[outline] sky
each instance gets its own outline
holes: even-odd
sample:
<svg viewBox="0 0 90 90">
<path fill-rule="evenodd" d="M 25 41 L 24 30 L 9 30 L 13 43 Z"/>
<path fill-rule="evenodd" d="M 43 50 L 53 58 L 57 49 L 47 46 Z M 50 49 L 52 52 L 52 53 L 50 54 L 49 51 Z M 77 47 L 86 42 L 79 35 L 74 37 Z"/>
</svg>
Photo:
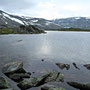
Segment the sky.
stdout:
<svg viewBox="0 0 90 90">
<path fill-rule="evenodd" d="M 90 17 L 90 0 L 0 0 L 0 10 L 2 10 L 11 14 L 19 15 L 24 16 L 35 17 L 40 18 L 44 18 L 49 20 L 59 18 L 75 17 L 81 17 L 79 16 L 86 17 Z"/>
</svg>

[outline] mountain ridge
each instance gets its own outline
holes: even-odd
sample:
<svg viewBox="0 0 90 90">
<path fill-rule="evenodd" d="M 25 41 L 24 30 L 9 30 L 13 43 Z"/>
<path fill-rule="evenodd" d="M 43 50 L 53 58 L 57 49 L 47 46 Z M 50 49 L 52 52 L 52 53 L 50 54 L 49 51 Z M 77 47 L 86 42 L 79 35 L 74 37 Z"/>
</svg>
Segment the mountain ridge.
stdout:
<svg viewBox="0 0 90 90">
<path fill-rule="evenodd" d="M 90 29 L 90 17 L 75 17 L 63 18 L 57 19 L 49 20 L 42 18 L 38 18 L 26 16 L 21 16 L 9 14 L 8 13 L 1 10 L 0 11 L 0 27 L 7 26 L 13 27 L 17 27 L 21 25 L 26 25 L 24 26 L 31 25 L 35 25 L 43 29 L 47 29 L 45 30 L 50 29 L 54 29 L 69 28 L 77 28 L 86 29 Z"/>
<path fill-rule="evenodd" d="M 3 11 L 0 11 L 0 22 L 1 20 L 0 25 L 4 25 L 12 27 L 16 27 L 22 24 L 23 25 L 36 25 L 40 27 L 41 28 L 46 29 L 50 29 L 55 28 L 53 29 L 60 28 L 61 28 L 61 26 L 50 21 L 42 18 L 38 18 L 28 17 L 23 16 L 13 15 L 7 13 Z"/>
</svg>

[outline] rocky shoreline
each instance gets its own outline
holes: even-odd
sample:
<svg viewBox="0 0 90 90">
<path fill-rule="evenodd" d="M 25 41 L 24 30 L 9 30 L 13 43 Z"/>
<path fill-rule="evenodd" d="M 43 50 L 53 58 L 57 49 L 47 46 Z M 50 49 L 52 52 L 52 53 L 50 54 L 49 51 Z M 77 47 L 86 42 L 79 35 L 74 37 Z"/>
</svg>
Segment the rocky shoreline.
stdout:
<svg viewBox="0 0 90 90">
<path fill-rule="evenodd" d="M 39 26 L 34 25 L 30 25 L 24 26 L 26 25 L 21 25 L 17 27 L 6 27 L 4 26 L 0 28 L 0 34 L 35 34 L 46 33 L 44 29 L 37 27 Z"/>
<path fill-rule="evenodd" d="M 6 76 L 10 79 L 14 81 L 18 87 L 22 90 L 26 90 L 31 88 L 34 87 L 40 87 L 40 90 L 64 90 L 66 89 L 62 87 L 58 87 L 54 85 L 49 85 L 48 82 L 59 82 L 63 83 L 64 81 L 64 75 L 60 72 L 52 70 L 51 72 L 48 72 L 43 75 L 41 75 L 38 77 L 33 76 L 31 73 L 32 72 L 28 72 L 22 67 L 24 66 L 22 61 L 17 61 L 15 62 L 9 63 L 4 65 L 2 69 L 2 71 L 5 75 Z M 70 81 L 66 81 L 68 85 L 69 85 L 75 88 L 82 90 L 90 90 L 90 83 L 84 83 L 71 81 L 70 83 Z M 8 81 L 5 77 L 0 77 L 0 90 L 14 90 L 13 87 L 11 87 L 9 82 Z M 61 70 L 65 69 L 68 70 L 70 69 L 70 65 L 69 64 L 61 63 L 56 63 L 56 64 Z M 77 70 L 81 70 L 80 69 L 74 61 L 72 64 Z M 86 64 L 82 66 L 86 67 L 89 71 L 90 69 L 90 64 Z M 45 60 L 40 60 L 43 61 Z"/>
</svg>

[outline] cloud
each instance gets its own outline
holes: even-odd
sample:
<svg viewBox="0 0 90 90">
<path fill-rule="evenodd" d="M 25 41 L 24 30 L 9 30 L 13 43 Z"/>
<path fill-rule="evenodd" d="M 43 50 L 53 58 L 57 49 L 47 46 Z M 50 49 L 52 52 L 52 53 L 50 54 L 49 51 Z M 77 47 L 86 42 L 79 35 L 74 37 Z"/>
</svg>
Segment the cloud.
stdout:
<svg viewBox="0 0 90 90">
<path fill-rule="evenodd" d="M 28 8 L 30 9 L 30 8 L 34 7 L 35 3 L 29 0 L 4 0 L 0 1 L 0 8 L 10 12 L 14 12 L 24 10 Z"/>
<path fill-rule="evenodd" d="M 36 17 L 48 19 L 62 18 L 66 17 L 81 16 L 89 16 L 90 14 L 90 0 L 84 0 L 86 1 L 82 0 L 4 0 L 0 1 L 0 9 L 1 9 L 9 13 L 11 13 L 15 14 L 28 16 L 32 17 Z"/>
</svg>

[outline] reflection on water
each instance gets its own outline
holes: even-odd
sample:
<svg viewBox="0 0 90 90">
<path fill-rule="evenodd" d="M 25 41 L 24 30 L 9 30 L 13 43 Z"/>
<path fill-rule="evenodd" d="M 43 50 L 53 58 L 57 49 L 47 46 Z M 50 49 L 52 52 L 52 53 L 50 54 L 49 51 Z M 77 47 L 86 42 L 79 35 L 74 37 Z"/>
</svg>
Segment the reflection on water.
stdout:
<svg viewBox="0 0 90 90">
<path fill-rule="evenodd" d="M 40 54 L 41 53 L 44 55 L 51 53 L 51 50 L 50 45 L 48 40 L 44 39 L 41 46 L 40 50 Z"/>
<path fill-rule="evenodd" d="M 57 32 L 49 31 L 48 30 L 47 34 L 41 34 L 23 35 L 1 35 L 0 38 L 0 70 L 4 64 L 8 62 L 20 60 L 24 62 L 25 65 L 24 66 L 27 71 L 31 71 L 31 72 L 35 71 L 37 75 L 38 72 L 42 73 L 53 70 L 61 71 L 64 75 L 65 77 L 65 81 L 72 81 L 89 82 L 90 80 L 89 75 L 90 77 L 90 71 L 85 68 L 84 68 L 82 64 L 85 64 L 90 63 L 90 42 L 89 37 L 90 39 L 90 33 L 88 32 L 61 32 L 55 31 Z M 69 71 L 65 70 L 62 70 L 62 71 L 54 64 L 58 62 L 59 62 L 67 63 L 71 65 L 71 67 Z M 63 84 L 59 84 L 62 86 L 66 88 L 68 89 L 66 90 L 73 90 L 75 89 L 70 87 L 65 83 Z M 76 62 L 80 69 L 81 70 L 77 70 L 72 66 L 72 62 Z M 43 62 L 41 62 L 41 58 L 42 59 L 46 60 Z M 18 40 L 21 40 L 19 43 Z M 82 73 L 82 77 L 81 75 Z"/>
</svg>

